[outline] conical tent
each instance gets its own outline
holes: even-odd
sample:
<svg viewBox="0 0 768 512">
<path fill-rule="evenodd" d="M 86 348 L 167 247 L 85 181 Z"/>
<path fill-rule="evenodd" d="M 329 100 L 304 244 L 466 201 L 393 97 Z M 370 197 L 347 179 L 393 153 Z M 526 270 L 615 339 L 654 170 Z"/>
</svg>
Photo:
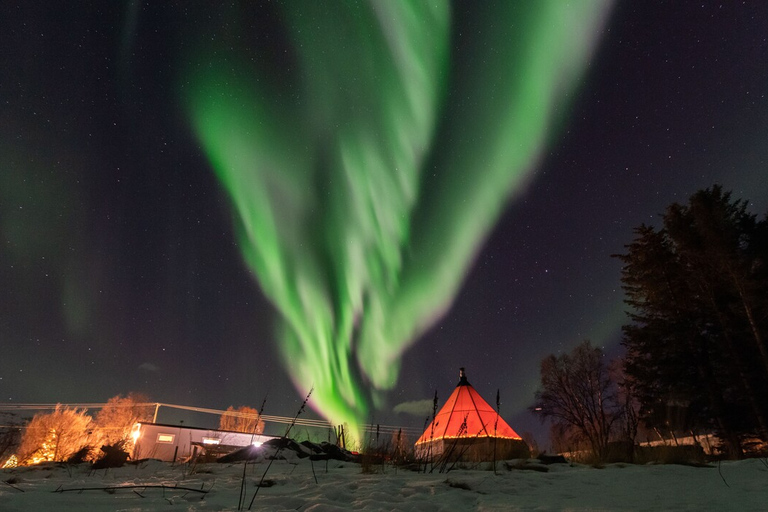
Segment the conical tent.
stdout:
<svg viewBox="0 0 768 512">
<path fill-rule="evenodd" d="M 527 446 L 521 438 L 498 413 L 492 406 L 488 404 L 468 382 L 462 367 L 459 382 L 451 395 L 421 436 L 414 444 L 418 455 L 430 455 L 438 456 L 453 446 L 457 456 L 464 453 L 464 458 L 475 460 L 484 460 L 491 456 L 490 450 L 497 450 L 500 458 L 511 458 L 518 455 L 523 457 L 528 450 Z"/>
</svg>

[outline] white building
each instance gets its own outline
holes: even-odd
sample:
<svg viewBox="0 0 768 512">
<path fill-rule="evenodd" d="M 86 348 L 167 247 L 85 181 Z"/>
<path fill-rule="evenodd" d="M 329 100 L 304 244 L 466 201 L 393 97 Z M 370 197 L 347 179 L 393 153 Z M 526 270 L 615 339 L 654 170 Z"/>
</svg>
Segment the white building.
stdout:
<svg viewBox="0 0 768 512">
<path fill-rule="evenodd" d="M 206 453 L 213 453 L 222 455 L 250 445 L 260 446 L 264 442 L 275 437 L 256 434 L 217 430 L 194 427 L 153 423 L 136 423 L 133 428 L 132 435 L 134 442 L 134 447 L 131 454 L 133 460 L 152 458 L 171 462 L 185 460 Z"/>
</svg>

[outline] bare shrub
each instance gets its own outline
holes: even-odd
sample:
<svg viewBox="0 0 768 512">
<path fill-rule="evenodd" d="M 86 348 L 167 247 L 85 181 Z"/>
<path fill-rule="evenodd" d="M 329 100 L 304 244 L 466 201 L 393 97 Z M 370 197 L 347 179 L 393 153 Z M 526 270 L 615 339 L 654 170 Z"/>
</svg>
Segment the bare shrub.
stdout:
<svg viewBox="0 0 768 512">
<path fill-rule="evenodd" d="M 383 467 L 384 457 L 374 449 L 369 450 L 365 450 L 360 457 L 361 472 L 364 474 L 373 474 L 383 471 Z"/>
<path fill-rule="evenodd" d="M 99 458 L 94 461 L 93 469 L 98 469 L 118 467 L 122 467 L 129 458 L 129 453 L 122 449 L 123 442 L 119 442 L 115 445 L 106 445 L 101 447 L 101 452 L 104 452 Z"/>
<path fill-rule="evenodd" d="M 407 435 L 400 428 L 398 431 L 392 433 L 390 454 L 389 455 L 393 463 L 398 464 L 406 463 L 412 461 L 413 457 L 413 444 L 407 439 Z"/>
<path fill-rule="evenodd" d="M 36 414 L 32 419 L 23 434 L 18 454 L 20 464 L 35 464 L 47 461 L 66 461 L 85 448 L 90 450 L 98 441 L 97 436 L 92 435 L 93 421 L 86 411 L 62 406 L 58 404 L 53 412 Z"/>
<path fill-rule="evenodd" d="M 220 419 L 220 430 L 226 430 L 239 432 L 261 434 L 264 429 L 264 422 L 260 417 L 259 413 L 256 409 L 246 406 L 242 406 L 236 409 L 230 405 Z"/>
<path fill-rule="evenodd" d="M 582 463 L 591 463 L 594 459 L 593 455 L 588 445 L 580 434 L 578 430 L 569 425 L 555 422 L 550 425 L 550 439 L 552 452 L 558 454 L 564 454 L 569 460 Z"/>
<path fill-rule="evenodd" d="M 531 458 L 536 458 L 541 453 L 539 447 L 538 443 L 533 433 L 528 431 L 520 433 L 520 435 L 523 440 L 528 446 L 530 450 L 530 454 Z"/>
</svg>

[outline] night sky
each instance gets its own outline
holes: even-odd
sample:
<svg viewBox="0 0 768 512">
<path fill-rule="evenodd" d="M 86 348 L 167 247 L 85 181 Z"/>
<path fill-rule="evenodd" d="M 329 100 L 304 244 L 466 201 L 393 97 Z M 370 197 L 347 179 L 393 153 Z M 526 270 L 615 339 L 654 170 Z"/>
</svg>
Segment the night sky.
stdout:
<svg viewBox="0 0 768 512">
<path fill-rule="evenodd" d="M 273 126 L 285 136 L 252 141 L 256 150 L 281 152 L 312 168 L 334 167 L 334 155 L 323 153 L 326 144 L 303 140 L 323 115 L 354 128 L 391 113 L 372 83 L 314 113 L 311 98 L 292 101 L 304 91 L 322 93 L 296 78 L 303 60 L 322 53 L 292 51 L 297 38 L 287 25 L 298 18 L 332 47 L 347 33 L 329 24 L 331 7 L 306 9 L 307 3 L 245 2 L 207 10 L 136 1 L 51 5 L 44 2 L 4 3 L 0 10 L 0 402 L 98 402 L 120 393 L 144 392 L 157 401 L 223 409 L 232 404 L 258 407 L 267 395 L 265 414 L 292 416 L 304 397 L 301 377 L 291 376 L 284 362 L 281 311 L 244 247 L 243 221 L 230 196 L 242 183 L 227 183 L 184 93 L 211 99 L 204 86 L 197 89 L 187 70 L 218 58 L 229 72 L 237 66 L 227 51 L 255 67 L 237 76 L 239 89 L 258 88 L 261 104 L 280 113 L 255 127 Z M 670 202 L 684 202 L 696 190 L 720 183 L 762 217 L 768 210 L 768 3 L 759 2 L 658 2 L 618 2 L 602 21 L 595 15 L 596 41 L 545 130 L 541 153 L 525 177 L 503 191 L 504 208 L 474 234 L 478 241 L 465 265 L 456 265 L 457 294 L 450 308 L 402 354 L 400 371 L 390 391 L 379 393 L 365 420 L 421 427 L 426 416 L 392 412 L 397 404 L 448 397 L 464 365 L 470 381 L 489 402 L 500 388 L 503 415 L 514 429 L 542 436 L 543 428 L 527 411 L 538 383 L 539 362 L 546 354 L 567 350 L 586 338 L 617 356 L 625 316 L 618 260 L 610 258 L 632 240 L 632 229 L 642 223 L 659 224 L 659 215 Z M 505 114 L 472 107 L 506 93 L 492 87 L 526 68 L 524 59 L 508 58 L 488 41 L 519 40 L 529 18 L 503 27 L 503 16 L 474 12 L 473 2 L 457 2 L 445 31 L 449 78 L 434 104 L 434 131 L 419 133 L 409 119 L 407 140 L 423 136 L 428 141 L 407 237 L 450 237 L 452 222 L 436 225 L 418 220 L 452 209 L 462 199 L 433 192 L 442 186 L 441 170 L 463 158 L 467 167 L 453 173 L 482 182 L 484 131 L 498 133 Z M 334 196 L 337 182 L 315 176 L 308 197 Z M 419 260 L 417 241 L 403 243 L 403 265 Z M 476 63 L 488 63 L 491 86 L 467 72 Z M 338 73 L 340 81 L 367 67 L 363 57 Z M 217 76 L 212 88 L 229 98 L 230 78 Z M 293 205 L 276 203 L 275 214 L 291 217 Z M 283 117 L 299 119 L 293 140 Z M 353 321 L 353 329 L 365 331 L 365 318 Z M 354 378 L 364 372 L 352 361 Z"/>
</svg>

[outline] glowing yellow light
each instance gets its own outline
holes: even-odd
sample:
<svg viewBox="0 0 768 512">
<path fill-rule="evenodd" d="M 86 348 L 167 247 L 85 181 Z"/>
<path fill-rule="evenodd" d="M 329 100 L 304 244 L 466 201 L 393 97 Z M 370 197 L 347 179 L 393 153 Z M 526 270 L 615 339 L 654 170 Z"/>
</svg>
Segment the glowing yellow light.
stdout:
<svg viewBox="0 0 768 512">
<path fill-rule="evenodd" d="M 262 444 L 263 443 L 259 441 L 255 441 L 251 444 L 255 447 L 260 447 Z"/>
<path fill-rule="evenodd" d="M 141 434 L 141 424 L 136 422 L 132 428 L 131 434 L 131 438 L 132 438 L 134 443 L 137 442 Z"/>
<path fill-rule="evenodd" d="M 19 463 L 18 459 L 16 455 L 11 455 L 7 461 L 6 461 L 2 467 L 2 469 L 13 468 L 17 467 Z"/>
<path fill-rule="evenodd" d="M 55 428 L 50 430 L 46 439 L 41 445 L 39 449 L 28 459 L 28 464 L 36 464 L 53 461 L 56 453 L 57 437 Z"/>
</svg>

